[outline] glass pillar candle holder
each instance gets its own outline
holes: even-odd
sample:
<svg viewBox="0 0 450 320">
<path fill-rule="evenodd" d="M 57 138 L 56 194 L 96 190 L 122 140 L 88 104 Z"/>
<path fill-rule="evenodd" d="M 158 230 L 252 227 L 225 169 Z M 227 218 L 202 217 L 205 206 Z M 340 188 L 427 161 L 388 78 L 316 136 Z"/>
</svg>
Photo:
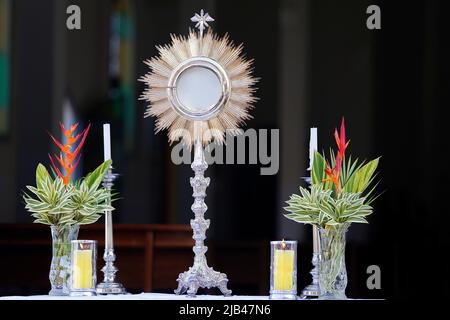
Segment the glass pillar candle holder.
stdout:
<svg viewBox="0 0 450 320">
<path fill-rule="evenodd" d="M 75 240 L 71 242 L 71 266 L 70 289 L 70 296 L 96 296 L 96 273 L 97 241 L 91 240 Z"/>
<path fill-rule="evenodd" d="M 270 299 L 297 299 L 297 241 L 286 241 L 271 241 L 271 255 L 270 278 Z"/>
</svg>

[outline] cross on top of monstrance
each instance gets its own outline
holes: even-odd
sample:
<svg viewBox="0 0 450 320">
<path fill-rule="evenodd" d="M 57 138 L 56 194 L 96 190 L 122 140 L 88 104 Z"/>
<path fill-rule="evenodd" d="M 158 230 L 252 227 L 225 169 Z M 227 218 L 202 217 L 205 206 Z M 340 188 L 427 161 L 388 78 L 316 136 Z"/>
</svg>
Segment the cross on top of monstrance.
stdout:
<svg viewBox="0 0 450 320">
<path fill-rule="evenodd" d="M 209 26 L 208 22 L 211 22 L 215 20 L 207 13 L 206 14 L 202 8 L 199 15 L 197 12 L 191 19 L 192 22 L 196 22 L 196 23 L 195 27 L 199 29 L 200 33 L 200 36 L 203 36 L 203 32 L 206 27 L 210 27 Z"/>
</svg>

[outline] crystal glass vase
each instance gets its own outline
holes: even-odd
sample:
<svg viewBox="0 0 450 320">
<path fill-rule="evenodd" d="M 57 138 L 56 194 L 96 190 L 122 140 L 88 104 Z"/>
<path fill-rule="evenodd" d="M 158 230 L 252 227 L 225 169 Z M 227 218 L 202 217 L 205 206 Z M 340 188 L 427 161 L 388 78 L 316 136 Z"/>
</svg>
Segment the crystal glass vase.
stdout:
<svg viewBox="0 0 450 320">
<path fill-rule="evenodd" d="M 345 259 L 346 233 L 350 224 L 337 224 L 339 225 L 328 226 L 319 229 L 320 237 L 320 245 L 319 280 L 320 294 L 319 299 L 327 300 L 346 299 L 345 291 L 347 284 L 347 275 Z"/>
<path fill-rule="evenodd" d="M 69 295 L 69 286 L 68 281 L 70 274 L 71 241 L 78 238 L 79 225 L 61 226 L 57 226 L 51 226 L 52 242 L 52 258 L 49 277 L 51 288 L 49 295 L 58 296 Z"/>
</svg>

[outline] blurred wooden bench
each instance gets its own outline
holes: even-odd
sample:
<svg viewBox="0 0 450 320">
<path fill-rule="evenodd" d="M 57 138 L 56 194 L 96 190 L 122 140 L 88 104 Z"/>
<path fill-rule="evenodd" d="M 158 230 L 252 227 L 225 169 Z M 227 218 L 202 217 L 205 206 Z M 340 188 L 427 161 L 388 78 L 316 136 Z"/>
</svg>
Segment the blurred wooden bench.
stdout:
<svg viewBox="0 0 450 320">
<path fill-rule="evenodd" d="M 114 245 L 117 258 L 116 264 L 119 269 L 118 278 L 131 293 L 150 292 L 172 292 L 177 286 L 176 280 L 180 272 L 185 271 L 193 262 L 193 245 L 192 232 L 189 225 L 129 224 L 115 224 L 114 229 Z M 48 276 L 51 257 L 51 236 L 49 227 L 35 224 L 0 224 L 0 295 L 13 295 L 46 294 L 49 290 Z M 267 294 L 268 268 L 267 246 L 262 243 L 235 243 L 215 244 L 208 242 L 208 261 L 215 269 L 228 274 L 231 289 L 240 294 Z M 103 280 L 103 274 L 100 270 L 103 266 L 104 224 L 82 225 L 78 238 L 98 240 L 97 281 Z"/>
</svg>

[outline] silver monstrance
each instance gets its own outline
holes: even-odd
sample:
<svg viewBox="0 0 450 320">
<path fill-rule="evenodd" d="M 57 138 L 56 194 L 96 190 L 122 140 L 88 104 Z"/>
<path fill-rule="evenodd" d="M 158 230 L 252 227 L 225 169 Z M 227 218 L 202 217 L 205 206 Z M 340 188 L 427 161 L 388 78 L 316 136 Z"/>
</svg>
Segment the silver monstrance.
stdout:
<svg viewBox="0 0 450 320">
<path fill-rule="evenodd" d="M 244 58 L 242 54 L 243 46 L 235 46 L 228 36 L 221 37 L 213 33 L 210 27 L 205 33 L 205 30 L 214 19 L 202 10 L 191 18 L 199 32 L 191 29 L 188 36 L 171 35 L 171 44 L 157 47 L 160 55 L 144 62 L 152 69 L 140 79 L 148 86 L 140 98 L 150 103 L 144 115 L 156 117 L 156 132 L 167 129 L 170 143 L 180 141 L 190 149 L 194 146 L 194 160 L 191 166 L 195 174 L 190 180 L 193 191 L 194 202 L 191 208 L 195 216 L 190 222 L 195 242 L 193 249 L 195 255 L 193 266 L 178 276 L 176 294 L 186 293 L 191 296 L 195 296 L 199 288 L 218 287 L 225 296 L 231 295 L 231 291 L 227 287 L 228 279 L 226 274 L 215 271 L 208 266 L 206 256 L 207 248 L 204 244 L 210 221 L 204 217 L 207 207 L 204 201 L 210 180 L 203 175 L 208 166 L 205 160 L 204 148 L 213 141 L 223 145 L 227 133 L 238 134 L 240 127 L 245 120 L 250 119 L 249 111 L 257 99 L 252 95 L 256 89 L 252 86 L 258 81 L 252 75 L 252 61 Z"/>
</svg>

